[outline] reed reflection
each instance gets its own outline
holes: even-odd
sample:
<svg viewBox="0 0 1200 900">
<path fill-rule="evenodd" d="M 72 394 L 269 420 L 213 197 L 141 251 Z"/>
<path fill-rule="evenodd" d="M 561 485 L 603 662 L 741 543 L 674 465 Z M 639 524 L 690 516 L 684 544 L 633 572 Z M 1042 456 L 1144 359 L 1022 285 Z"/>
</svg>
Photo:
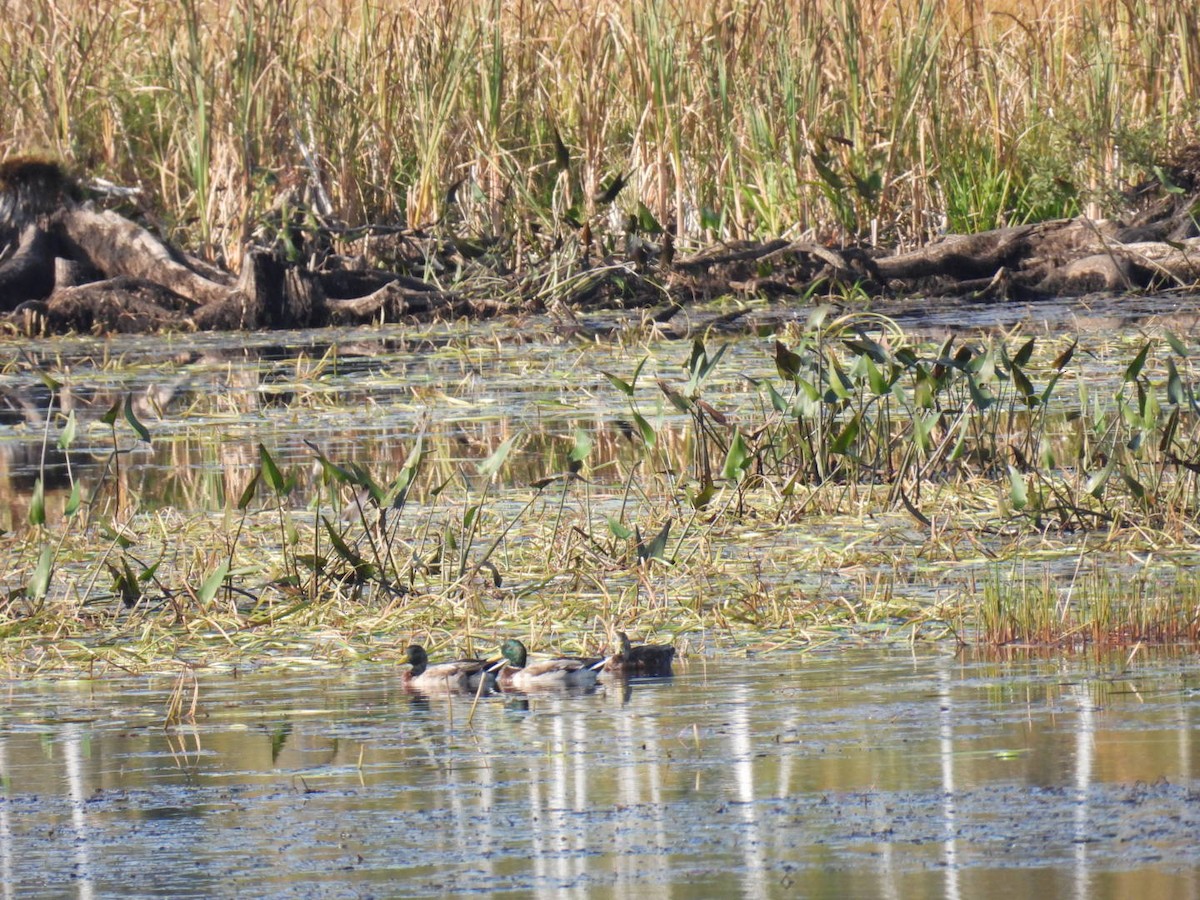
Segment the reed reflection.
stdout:
<svg viewBox="0 0 1200 900">
<path fill-rule="evenodd" d="M 91 832 L 87 818 L 87 792 L 82 749 L 85 737 L 82 726 L 78 722 L 65 725 L 60 741 L 63 751 L 63 760 L 71 811 L 71 824 L 74 834 L 73 846 L 74 850 L 75 882 L 80 900 L 90 900 L 94 895 L 94 877 L 92 863 Z"/>
<path fill-rule="evenodd" d="M 939 705 L 938 730 L 938 742 L 942 797 L 943 835 L 943 862 L 945 867 L 944 894 L 947 900 L 959 900 L 961 893 L 959 881 L 959 862 L 956 836 L 958 829 L 955 796 L 956 787 L 954 765 L 956 750 L 955 734 L 956 704 L 955 680 L 950 668 L 951 660 L 946 657 L 936 673 Z"/>
<path fill-rule="evenodd" d="M 4 796 L 0 802 L 0 876 L 3 880 L 2 888 L 4 900 L 11 900 L 15 892 L 14 863 L 14 839 L 10 806 L 9 776 L 8 739 L 0 734 L 0 779 L 5 787 Z"/>
<path fill-rule="evenodd" d="M 1072 778 L 1075 804 L 1073 815 L 1075 846 L 1075 863 L 1072 875 L 1072 895 L 1080 900 L 1093 896 L 1089 860 L 1089 845 L 1096 826 L 1091 808 L 1091 790 L 1095 759 L 1096 731 L 1096 709 L 1086 685 L 1077 683 L 1071 686 L 1070 692 L 1076 708 L 1074 767 Z"/>
<path fill-rule="evenodd" d="M 766 895 L 764 844 L 760 831 L 758 812 L 754 738 L 757 723 L 752 721 L 751 712 L 752 699 L 745 685 L 738 685 L 732 690 L 733 718 L 729 732 L 729 756 L 734 776 L 739 813 L 744 827 L 741 844 L 745 875 L 742 887 L 743 896 L 761 897 Z"/>
</svg>

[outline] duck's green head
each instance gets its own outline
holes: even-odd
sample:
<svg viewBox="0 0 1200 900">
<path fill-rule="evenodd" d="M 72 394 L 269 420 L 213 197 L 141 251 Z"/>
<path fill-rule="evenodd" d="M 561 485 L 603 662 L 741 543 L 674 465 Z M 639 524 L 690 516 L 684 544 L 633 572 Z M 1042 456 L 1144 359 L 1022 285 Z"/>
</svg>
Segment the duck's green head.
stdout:
<svg viewBox="0 0 1200 900">
<path fill-rule="evenodd" d="M 516 668 L 525 668 L 527 660 L 527 649 L 521 641 L 514 639 L 508 639 L 503 642 L 500 649 L 502 655 L 510 664 Z"/>
<path fill-rule="evenodd" d="M 406 651 L 406 657 L 408 662 L 412 667 L 412 676 L 420 676 L 428 666 L 428 657 L 424 648 L 419 645 L 410 645 Z"/>
</svg>

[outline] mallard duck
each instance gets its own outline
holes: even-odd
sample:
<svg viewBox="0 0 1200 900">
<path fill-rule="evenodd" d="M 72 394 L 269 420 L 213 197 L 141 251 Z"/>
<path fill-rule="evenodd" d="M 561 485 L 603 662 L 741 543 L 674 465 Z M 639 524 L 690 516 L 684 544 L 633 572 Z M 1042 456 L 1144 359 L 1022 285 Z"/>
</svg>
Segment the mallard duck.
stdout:
<svg viewBox="0 0 1200 900">
<path fill-rule="evenodd" d="M 488 661 L 471 659 L 429 665 L 427 653 L 422 646 L 413 644 L 406 649 L 406 659 L 412 668 L 401 675 L 402 684 L 407 688 L 418 690 L 461 691 L 477 691 L 482 678 L 486 690 L 495 684 L 495 675 L 490 671 Z"/>
<path fill-rule="evenodd" d="M 510 639 L 503 642 L 500 649 L 504 659 L 499 663 L 496 678 L 501 690 L 525 691 L 541 688 L 588 687 L 595 685 L 600 670 L 607 660 L 563 657 L 528 664 L 527 649 L 520 640 Z"/>
<path fill-rule="evenodd" d="M 672 662 L 675 652 L 674 646 L 656 644 L 632 646 L 626 632 L 618 631 L 619 651 L 608 658 L 604 667 L 605 672 L 614 674 L 665 677 L 672 675 Z"/>
</svg>

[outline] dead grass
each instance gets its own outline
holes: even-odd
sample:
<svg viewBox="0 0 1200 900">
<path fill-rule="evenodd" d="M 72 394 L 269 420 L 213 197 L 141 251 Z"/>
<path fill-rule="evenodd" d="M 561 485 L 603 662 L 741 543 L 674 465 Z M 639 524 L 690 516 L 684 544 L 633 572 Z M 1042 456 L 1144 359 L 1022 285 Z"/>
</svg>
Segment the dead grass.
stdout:
<svg viewBox="0 0 1200 900">
<path fill-rule="evenodd" d="M 145 188 L 140 204 L 174 239 L 236 262 L 243 242 L 287 208 L 354 225 L 381 221 L 502 237 L 507 253 L 538 253 L 579 221 L 617 233 L 641 205 L 685 244 L 742 236 L 813 235 L 823 239 L 919 241 L 943 228 L 975 228 L 1112 205 L 1115 192 L 1178 143 L 1193 139 L 1200 92 L 1200 36 L 1187 5 L 1170 2 L 882 2 L 878 0 L 681 0 L 571 4 L 479 2 L 212 2 L 9 0 L 0 41 L 0 92 L 6 112 L 0 156 L 43 151 L 87 174 Z M 619 174 L 629 180 L 611 208 L 595 198 Z"/>
</svg>

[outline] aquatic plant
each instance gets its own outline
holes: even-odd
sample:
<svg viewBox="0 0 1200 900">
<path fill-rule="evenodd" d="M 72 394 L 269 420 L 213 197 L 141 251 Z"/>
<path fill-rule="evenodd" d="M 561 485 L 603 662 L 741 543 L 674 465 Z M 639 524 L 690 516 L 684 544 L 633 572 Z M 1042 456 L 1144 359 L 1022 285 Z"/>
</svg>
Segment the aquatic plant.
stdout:
<svg viewBox="0 0 1200 900">
<path fill-rule="evenodd" d="M 218 657 L 394 658 L 415 637 L 435 647 L 481 634 L 523 633 L 540 647 L 549 637 L 595 655 L 612 640 L 609 630 L 633 625 L 642 636 L 721 633 L 742 640 L 813 644 L 849 635 L 946 636 L 1000 643 L 1191 639 L 1197 619 L 1191 591 L 1173 559 L 1189 547 L 1200 506 L 1200 420 L 1192 346 L 1169 331 L 1103 349 L 1063 338 L 985 336 L 930 345 L 875 314 L 817 314 L 730 365 L 729 346 L 697 339 L 672 369 L 643 346 L 624 375 L 606 369 L 581 378 L 577 391 L 610 393 L 614 416 L 558 431 L 517 430 L 506 420 L 461 428 L 473 449 L 419 425 L 409 438 L 385 435 L 386 453 L 367 466 L 331 433 L 319 440 L 310 426 L 291 446 L 255 428 L 246 432 L 247 452 L 217 456 L 218 481 L 187 465 L 188 481 L 150 502 L 135 450 L 168 438 L 143 420 L 134 396 L 118 390 L 80 448 L 79 420 L 61 412 L 76 375 L 51 359 L 27 356 L 21 364 L 49 399 L 36 417 L 47 443 L 60 448 L 68 485 L 48 493 L 46 464 L 30 490 L 24 519 L 0 537 L 7 559 L 2 627 L 10 665 L 34 667 L 64 659 L 137 669 L 191 646 Z M 321 388 L 339 365 L 327 352 L 320 363 L 286 362 L 271 370 L 271 404 L 300 411 L 304 419 L 345 413 Z M 1060 560 L 1084 544 L 1090 552 L 1144 554 L 1148 562 L 1138 581 L 1099 571 L 1059 586 Z M 193 402 L 239 406 L 237 399 L 216 391 Z M 953 560 L 965 573 L 948 582 L 939 575 Z M 467 345 L 444 351 L 470 367 Z M 1029 578 L 1006 568 L 1025 557 Z M 107 444 L 98 467 L 83 458 Z"/>
</svg>

